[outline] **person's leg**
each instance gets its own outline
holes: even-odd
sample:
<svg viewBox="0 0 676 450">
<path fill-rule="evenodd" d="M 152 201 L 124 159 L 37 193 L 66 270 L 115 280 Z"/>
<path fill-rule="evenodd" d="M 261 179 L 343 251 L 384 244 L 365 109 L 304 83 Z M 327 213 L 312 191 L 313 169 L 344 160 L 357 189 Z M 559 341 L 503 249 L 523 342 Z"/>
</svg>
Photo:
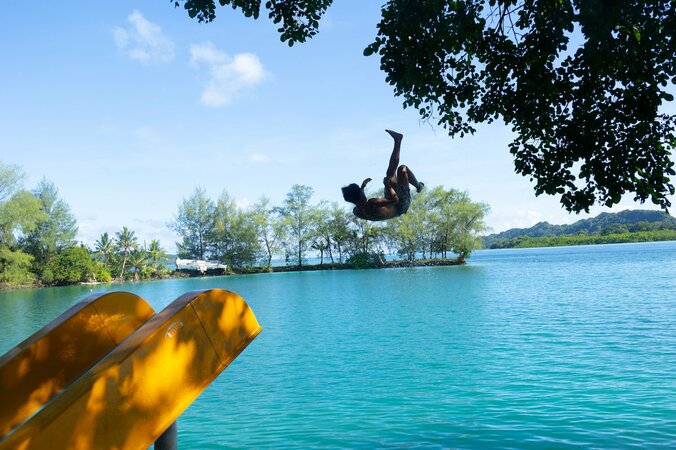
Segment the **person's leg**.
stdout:
<svg viewBox="0 0 676 450">
<path fill-rule="evenodd" d="M 391 135 L 394 140 L 394 146 L 386 173 L 386 177 L 390 179 L 392 183 L 396 183 L 396 179 L 395 175 L 399 164 L 401 142 L 403 135 L 399 133 L 390 130 L 386 130 L 387 133 Z"/>
<path fill-rule="evenodd" d="M 405 186 L 409 183 L 415 187 L 417 192 L 421 192 L 425 183 L 419 182 L 411 170 L 405 165 L 400 165 L 397 171 L 397 183 Z"/>
</svg>

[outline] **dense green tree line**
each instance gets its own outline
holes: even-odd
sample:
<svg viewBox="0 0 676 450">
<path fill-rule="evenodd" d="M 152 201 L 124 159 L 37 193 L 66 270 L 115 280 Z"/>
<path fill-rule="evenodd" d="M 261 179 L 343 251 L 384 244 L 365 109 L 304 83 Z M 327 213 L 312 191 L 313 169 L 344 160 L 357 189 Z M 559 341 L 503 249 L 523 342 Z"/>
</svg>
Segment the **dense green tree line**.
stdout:
<svg viewBox="0 0 676 450">
<path fill-rule="evenodd" d="M 544 246 L 579 245 L 575 242 L 586 244 L 620 242 L 640 242 L 654 240 L 667 240 L 676 233 L 676 219 L 663 212 L 657 211 L 637 211 L 622 211 L 618 213 L 603 213 L 594 218 L 581 220 L 569 225 L 552 225 L 546 222 L 542 222 L 528 229 L 511 229 L 496 235 L 484 236 L 484 246 L 493 249 Z M 609 235 L 613 236 L 611 241 L 607 240 Z"/>
<path fill-rule="evenodd" d="M 530 228 L 514 228 L 495 234 L 490 234 L 483 237 L 484 247 L 489 248 L 499 248 L 514 247 L 520 240 L 515 238 L 536 237 L 552 237 L 564 235 L 577 235 L 581 233 L 592 234 L 604 234 L 643 231 L 652 231 L 660 229 L 676 229 L 676 219 L 663 211 L 645 210 L 626 210 L 615 213 L 604 212 L 594 217 L 579 220 L 571 224 L 559 225 L 554 225 L 547 222 L 540 222 Z"/>
<path fill-rule="evenodd" d="M 236 269 L 260 266 L 271 268 L 273 258 L 285 259 L 288 265 L 306 266 L 308 257 L 319 256 L 320 263 L 343 264 L 350 261 L 359 267 L 383 260 L 385 253 L 397 253 L 410 262 L 417 258 L 448 257 L 452 254 L 463 262 L 480 243 L 479 234 L 485 231 L 484 217 L 488 210 L 486 205 L 472 202 L 465 193 L 439 187 L 428 189 L 415 196 L 408 214 L 393 220 L 377 223 L 357 219 L 349 209 L 336 203 L 312 202 L 313 190 L 310 186 L 294 185 L 279 206 L 274 206 L 264 197 L 249 208 L 239 208 L 226 191 L 214 201 L 200 188 L 179 204 L 177 214 L 169 225 L 182 239 L 176 244 L 180 257 L 221 260 Z M 165 263 L 167 255 L 157 240 L 141 245 L 134 231 L 126 227 L 112 233 L 104 232 L 91 248 L 76 241 L 77 223 L 66 202 L 59 198 L 57 186 L 43 179 L 32 192 L 23 187 L 24 175 L 18 167 L 0 163 L 0 286 L 62 285 L 83 282 L 122 280 L 137 280 L 170 275 Z"/>
<path fill-rule="evenodd" d="M 659 241 L 676 240 L 676 229 L 663 229 L 661 230 L 614 233 L 590 235 L 586 234 L 557 236 L 555 237 L 523 237 L 511 247 L 518 248 L 548 247 L 559 246 L 588 245 L 602 244 L 644 242 Z"/>
<path fill-rule="evenodd" d="M 182 239 L 176 244 L 181 258 L 219 259 L 237 270 L 261 264 L 271 268 L 273 257 L 284 258 L 288 264 L 303 266 L 310 255 L 319 257 L 320 263 L 343 263 L 353 258 L 381 258 L 386 253 L 397 253 L 410 262 L 420 256 L 424 258 L 439 256 L 446 259 L 451 253 L 463 262 L 480 244 L 479 234 L 486 230 L 484 218 L 489 209 L 487 205 L 471 201 L 466 193 L 437 187 L 423 191 L 414 198 L 408 213 L 396 219 L 385 222 L 371 222 L 356 218 L 346 207 L 324 201 L 312 203 L 313 188 L 302 185 L 293 185 L 280 206 L 271 206 L 268 198 L 263 198 L 249 208 L 238 208 L 226 192 L 215 201 L 209 198 L 203 189 L 196 189 L 190 197 L 182 201 L 174 219 L 169 225 Z"/>
<path fill-rule="evenodd" d="M 68 249 L 75 246 L 75 236 L 77 232 L 76 222 L 67 204 L 58 198 L 58 191 L 52 183 L 43 179 L 34 191 L 29 191 L 23 188 L 24 175 L 19 167 L 0 163 L 0 285 L 28 285 L 40 280 L 44 277 L 51 280 L 54 274 L 54 270 L 61 266 L 55 261 Z"/>
<path fill-rule="evenodd" d="M 109 281 L 113 278 L 124 279 L 138 279 L 164 275 L 168 272 L 160 261 L 167 256 L 158 241 L 152 241 L 149 248 L 140 248 L 133 232 L 125 227 L 112 238 L 105 232 L 93 250 L 76 242 L 77 227 L 76 220 L 66 202 L 58 197 L 58 190 L 54 184 L 43 179 L 32 192 L 23 187 L 24 175 L 20 168 L 0 162 L 0 287 L 43 285 L 60 285 L 91 281 Z"/>
</svg>

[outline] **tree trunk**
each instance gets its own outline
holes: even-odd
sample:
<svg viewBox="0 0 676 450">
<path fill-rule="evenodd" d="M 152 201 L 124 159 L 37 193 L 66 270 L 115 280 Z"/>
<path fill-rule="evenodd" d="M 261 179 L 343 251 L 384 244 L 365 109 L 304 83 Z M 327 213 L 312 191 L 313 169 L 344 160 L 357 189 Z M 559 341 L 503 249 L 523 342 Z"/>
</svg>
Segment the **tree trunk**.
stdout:
<svg viewBox="0 0 676 450">
<path fill-rule="evenodd" d="M 123 258 L 123 262 L 121 267 L 120 278 L 123 278 L 125 270 L 126 260 L 127 260 L 126 253 Z"/>
<path fill-rule="evenodd" d="M 329 257 L 331 261 L 332 265 L 334 263 L 334 259 L 332 253 L 332 249 L 331 242 L 330 238 L 327 237 L 327 246 Z"/>
<path fill-rule="evenodd" d="M 300 236 L 298 236 L 298 266 L 302 266 L 302 255 L 301 257 L 302 242 Z"/>
</svg>

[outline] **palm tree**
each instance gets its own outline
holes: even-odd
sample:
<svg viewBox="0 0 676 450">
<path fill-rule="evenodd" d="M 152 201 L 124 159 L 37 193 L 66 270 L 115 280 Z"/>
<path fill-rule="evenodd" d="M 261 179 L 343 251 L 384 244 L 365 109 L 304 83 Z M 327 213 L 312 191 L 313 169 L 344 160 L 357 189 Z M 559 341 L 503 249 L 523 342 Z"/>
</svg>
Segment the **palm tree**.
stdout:
<svg viewBox="0 0 676 450">
<path fill-rule="evenodd" d="M 109 236 L 108 232 L 106 232 L 101 235 L 100 239 L 95 242 L 96 251 L 103 259 L 103 263 L 106 270 L 109 262 L 109 261 L 114 249 L 114 244 L 112 240 Z"/>
<path fill-rule="evenodd" d="M 323 265 L 323 261 L 324 253 L 327 249 L 330 249 L 330 245 L 322 236 L 316 238 L 312 241 L 311 248 L 320 252 L 320 266 Z"/>
<path fill-rule="evenodd" d="M 134 273 L 134 279 L 137 280 L 141 277 L 141 273 L 147 265 L 148 252 L 141 250 L 135 249 L 130 252 L 130 264 L 131 268 Z"/>
<path fill-rule="evenodd" d="M 166 258 L 167 254 L 165 250 L 161 248 L 159 240 L 152 240 L 148 249 L 148 253 L 152 262 L 152 265 L 155 266 L 158 260 Z"/>
<path fill-rule="evenodd" d="M 120 273 L 120 277 L 124 277 L 126 263 L 131 250 L 136 249 L 138 246 L 136 237 L 134 231 L 129 230 L 125 225 L 122 230 L 116 233 L 116 241 L 117 246 L 123 257 L 121 269 Z"/>
</svg>

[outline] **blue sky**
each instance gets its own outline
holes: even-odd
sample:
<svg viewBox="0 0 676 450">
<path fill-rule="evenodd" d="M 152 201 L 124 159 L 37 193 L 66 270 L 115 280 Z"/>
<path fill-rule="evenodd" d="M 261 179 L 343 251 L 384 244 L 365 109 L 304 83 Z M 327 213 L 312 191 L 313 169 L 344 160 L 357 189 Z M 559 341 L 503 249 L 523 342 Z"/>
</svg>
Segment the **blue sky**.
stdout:
<svg viewBox="0 0 676 450">
<path fill-rule="evenodd" d="M 290 48 L 279 40 L 275 27 L 263 14 L 256 22 L 227 7 L 218 8 L 216 21 L 206 25 L 190 19 L 182 8 L 175 9 L 170 1 L 56 2 L 42 0 L 30 3 L 10 2 L 0 12 L 0 161 L 18 165 L 27 173 L 25 187 L 33 188 L 43 176 L 54 182 L 77 218 L 82 241 L 92 243 L 103 231 L 115 232 L 125 225 L 136 231 L 140 240 L 160 239 L 164 247 L 173 251 L 175 236 L 165 225 L 174 217 L 179 203 L 201 185 L 215 200 L 225 189 L 244 207 L 264 195 L 279 205 L 293 184 L 305 184 L 315 188 L 314 200 L 341 201 L 340 186 L 367 178 L 381 179 L 393 144 L 383 129 L 390 128 L 404 133 L 401 162 L 408 165 L 424 183 L 468 191 L 473 200 L 487 202 L 492 208 L 486 222 L 496 231 L 532 225 L 542 220 L 566 224 L 589 216 L 565 213 L 556 197 L 535 197 L 529 180 L 513 173 L 513 161 L 506 147 L 512 138 L 510 129 L 498 123 L 479 127 L 475 136 L 452 139 L 441 128 L 420 122 L 415 110 L 403 110 L 400 99 L 395 98 L 376 57 L 363 57 L 362 50 L 374 38 L 380 11 L 380 2 L 336 1 L 320 24 L 320 33 L 313 40 Z M 637 205 L 627 198 L 612 211 L 637 207 L 657 209 L 654 205 Z M 607 210 L 597 206 L 590 215 Z"/>
</svg>

